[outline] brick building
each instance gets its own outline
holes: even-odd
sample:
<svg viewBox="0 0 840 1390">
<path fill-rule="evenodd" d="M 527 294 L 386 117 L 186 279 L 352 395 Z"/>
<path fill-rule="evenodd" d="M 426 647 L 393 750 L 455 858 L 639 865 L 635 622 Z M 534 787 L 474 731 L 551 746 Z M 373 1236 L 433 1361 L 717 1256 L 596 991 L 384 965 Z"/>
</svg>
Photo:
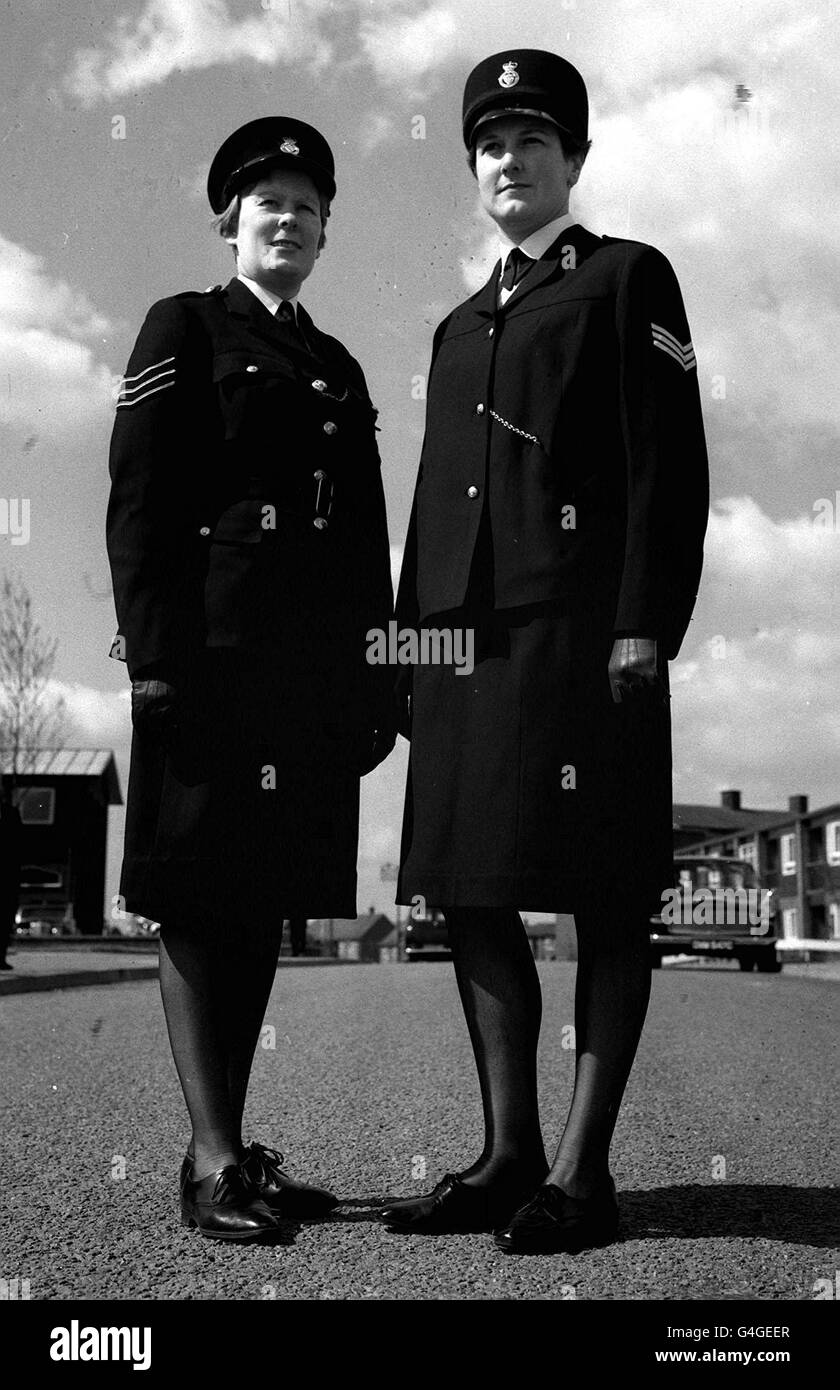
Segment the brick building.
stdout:
<svg viewBox="0 0 840 1390">
<path fill-rule="evenodd" d="M 708 822 L 703 833 L 680 845 L 680 850 L 741 858 L 754 865 L 763 887 L 774 889 L 780 905 L 783 939 L 787 941 L 840 941 L 840 802 L 809 811 L 808 797 L 800 794 L 790 796 L 787 811 L 766 812 L 741 811 L 739 792 L 727 792 L 722 795 L 736 801 L 732 809 L 740 813 L 740 824 L 734 819 L 728 826 L 712 828 Z M 716 808 L 674 807 L 689 813 L 684 824 L 696 830 L 701 817 L 690 813 L 708 811 L 711 817 L 721 814 Z"/>
</svg>

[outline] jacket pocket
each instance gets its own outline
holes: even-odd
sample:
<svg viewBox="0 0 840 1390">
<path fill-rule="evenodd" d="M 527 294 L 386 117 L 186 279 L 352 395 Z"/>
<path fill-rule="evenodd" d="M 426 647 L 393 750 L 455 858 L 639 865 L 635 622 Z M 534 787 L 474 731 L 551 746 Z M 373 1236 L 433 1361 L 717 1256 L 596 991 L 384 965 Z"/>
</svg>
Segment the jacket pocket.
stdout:
<svg viewBox="0 0 840 1390">
<path fill-rule="evenodd" d="M 276 387 L 295 389 L 298 384 L 297 375 L 291 362 L 286 359 L 262 353 L 237 350 L 217 354 L 213 361 L 213 380 L 224 425 L 225 440 L 235 439 L 243 431 L 249 420 L 262 419 L 269 392 Z"/>
</svg>

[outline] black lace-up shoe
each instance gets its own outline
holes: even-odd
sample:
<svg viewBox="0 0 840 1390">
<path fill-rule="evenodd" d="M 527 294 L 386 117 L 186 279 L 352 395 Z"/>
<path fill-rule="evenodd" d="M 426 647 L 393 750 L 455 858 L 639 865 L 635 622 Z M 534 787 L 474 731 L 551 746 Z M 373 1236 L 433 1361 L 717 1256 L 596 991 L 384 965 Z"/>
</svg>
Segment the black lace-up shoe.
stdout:
<svg viewBox="0 0 840 1390">
<path fill-rule="evenodd" d="M 555 1185 L 546 1183 L 539 1187 L 533 1197 L 516 1211 L 507 1225 L 495 1233 L 495 1245 L 508 1253 L 578 1253 L 582 1250 L 611 1244 L 618 1238 L 618 1206 L 614 1183 L 610 1182 L 610 1186 L 598 1195 L 584 1199 L 572 1198 Z"/>
<path fill-rule="evenodd" d="M 244 1182 L 239 1165 L 229 1165 L 215 1171 L 196 1182 L 191 1178 L 192 1166 L 188 1157 L 182 1166 L 180 1190 L 181 1212 L 181 1224 L 188 1227 L 197 1227 L 201 1235 L 213 1239 L 232 1241 L 258 1240 L 278 1233 L 277 1221 L 267 1205 L 261 1201 Z"/>
<path fill-rule="evenodd" d="M 276 1216 L 291 1219 L 312 1219 L 325 1216 L 338 1205 L 338 1198 L 328 1191 L 294 1179 L 283 1170 L 284 1156 L 277 1151 L 257 1143 L 253 1143 L 246 1148 L 241 1167 L 244 1179 L 252 1191 Z"/>
</svg>

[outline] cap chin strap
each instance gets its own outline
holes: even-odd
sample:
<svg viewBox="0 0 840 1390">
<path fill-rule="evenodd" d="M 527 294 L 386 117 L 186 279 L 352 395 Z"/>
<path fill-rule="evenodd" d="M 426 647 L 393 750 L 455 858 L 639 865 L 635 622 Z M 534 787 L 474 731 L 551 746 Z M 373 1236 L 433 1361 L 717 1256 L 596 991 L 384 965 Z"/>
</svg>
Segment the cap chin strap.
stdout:
<svg viewBox="0 0 840 1390">
<path fill-rule="evenodd" d="M 534 108 L 516 106 L 496 108 L 486 113 L 479 118 L 473 127 L 471 139 L 474 142 L 476 134 L 480 127 L 490 121 L 507 116 L 527 116 L 536 117 L 546 121 L 559 131 L 576 139 L 574 132 L 563 126 L 550 113 Z"/>
<path fill-rule="evenodd" d="M 235 192 L 240 191 L 241 187 L 249 182 L 249 178 L 239 178 L 249 170 L 256 170 L 260 167 L 274 164 L 275 167 L 295 169 L 297 167 L 310 178 L 320 193 L 327 195 L 313 169 L 312 163 L 304 159 L 295 159 L 279 151 L 275 153 L 262 154 L 240 165 L 229 174 L 223 188 L 222 199 L 226 207 Z"/>
<path fill-rule="evenodd" d="M 517 106 L 498 107 L 486 113 L 478 119 L 474 128 L 477 129 L 481 124 L 504 115 L 528 115 L 542 118 L 550 122 L 559 128 L 559 124 L 554 117 L 545 111 L 516 105 Z"/>
</svg>

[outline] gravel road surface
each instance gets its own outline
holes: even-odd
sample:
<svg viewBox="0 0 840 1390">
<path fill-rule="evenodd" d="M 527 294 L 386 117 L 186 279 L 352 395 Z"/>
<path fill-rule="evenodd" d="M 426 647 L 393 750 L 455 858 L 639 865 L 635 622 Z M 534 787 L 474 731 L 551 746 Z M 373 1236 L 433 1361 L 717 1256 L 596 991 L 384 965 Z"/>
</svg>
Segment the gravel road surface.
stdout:
<svg viewBox="0 0 840 1390">
<path fill-rule="evenodd" d="M 334 1219 L 289 1229 L 288 1242 L 270 1247 L 224 1247 L 178 1225 L 177 1174 L 188 1131 L 154 982 L 9 997 L 0 1006 L 7 1106 L 2 1135 L 2 1276 L 28 1279 L 31 1299 L 355 1299 L 813 1300 L 818 1279 L 833 1279 L 840 1265 L 840 1196 L 837 1157 L 838 984 L 828 977 L 746 975 L 721 965 L 656 971 L 651 1011 L 614 1143 L 613 1168 L 620 1194 L 625 1239 L 614 1247 L 573 1257 L 506 1257 L 485 1236 L 397 1237 L 372 1221 L 371 1203 L 387 1191 L 411 1195 L 471 1162 L 481 1145 L 480 1101 L 449 963 L 278 971 L 249 1095 L 249 1132 L 286 1153 L 288 1170 L 331 1186 L 345 1200 Z M 559 1134 L 572 1086 L 574 965 L 540 964 L 545 1004 L 541 1065 L 543 1123 L 549 1146 Z"/>
</svg>

